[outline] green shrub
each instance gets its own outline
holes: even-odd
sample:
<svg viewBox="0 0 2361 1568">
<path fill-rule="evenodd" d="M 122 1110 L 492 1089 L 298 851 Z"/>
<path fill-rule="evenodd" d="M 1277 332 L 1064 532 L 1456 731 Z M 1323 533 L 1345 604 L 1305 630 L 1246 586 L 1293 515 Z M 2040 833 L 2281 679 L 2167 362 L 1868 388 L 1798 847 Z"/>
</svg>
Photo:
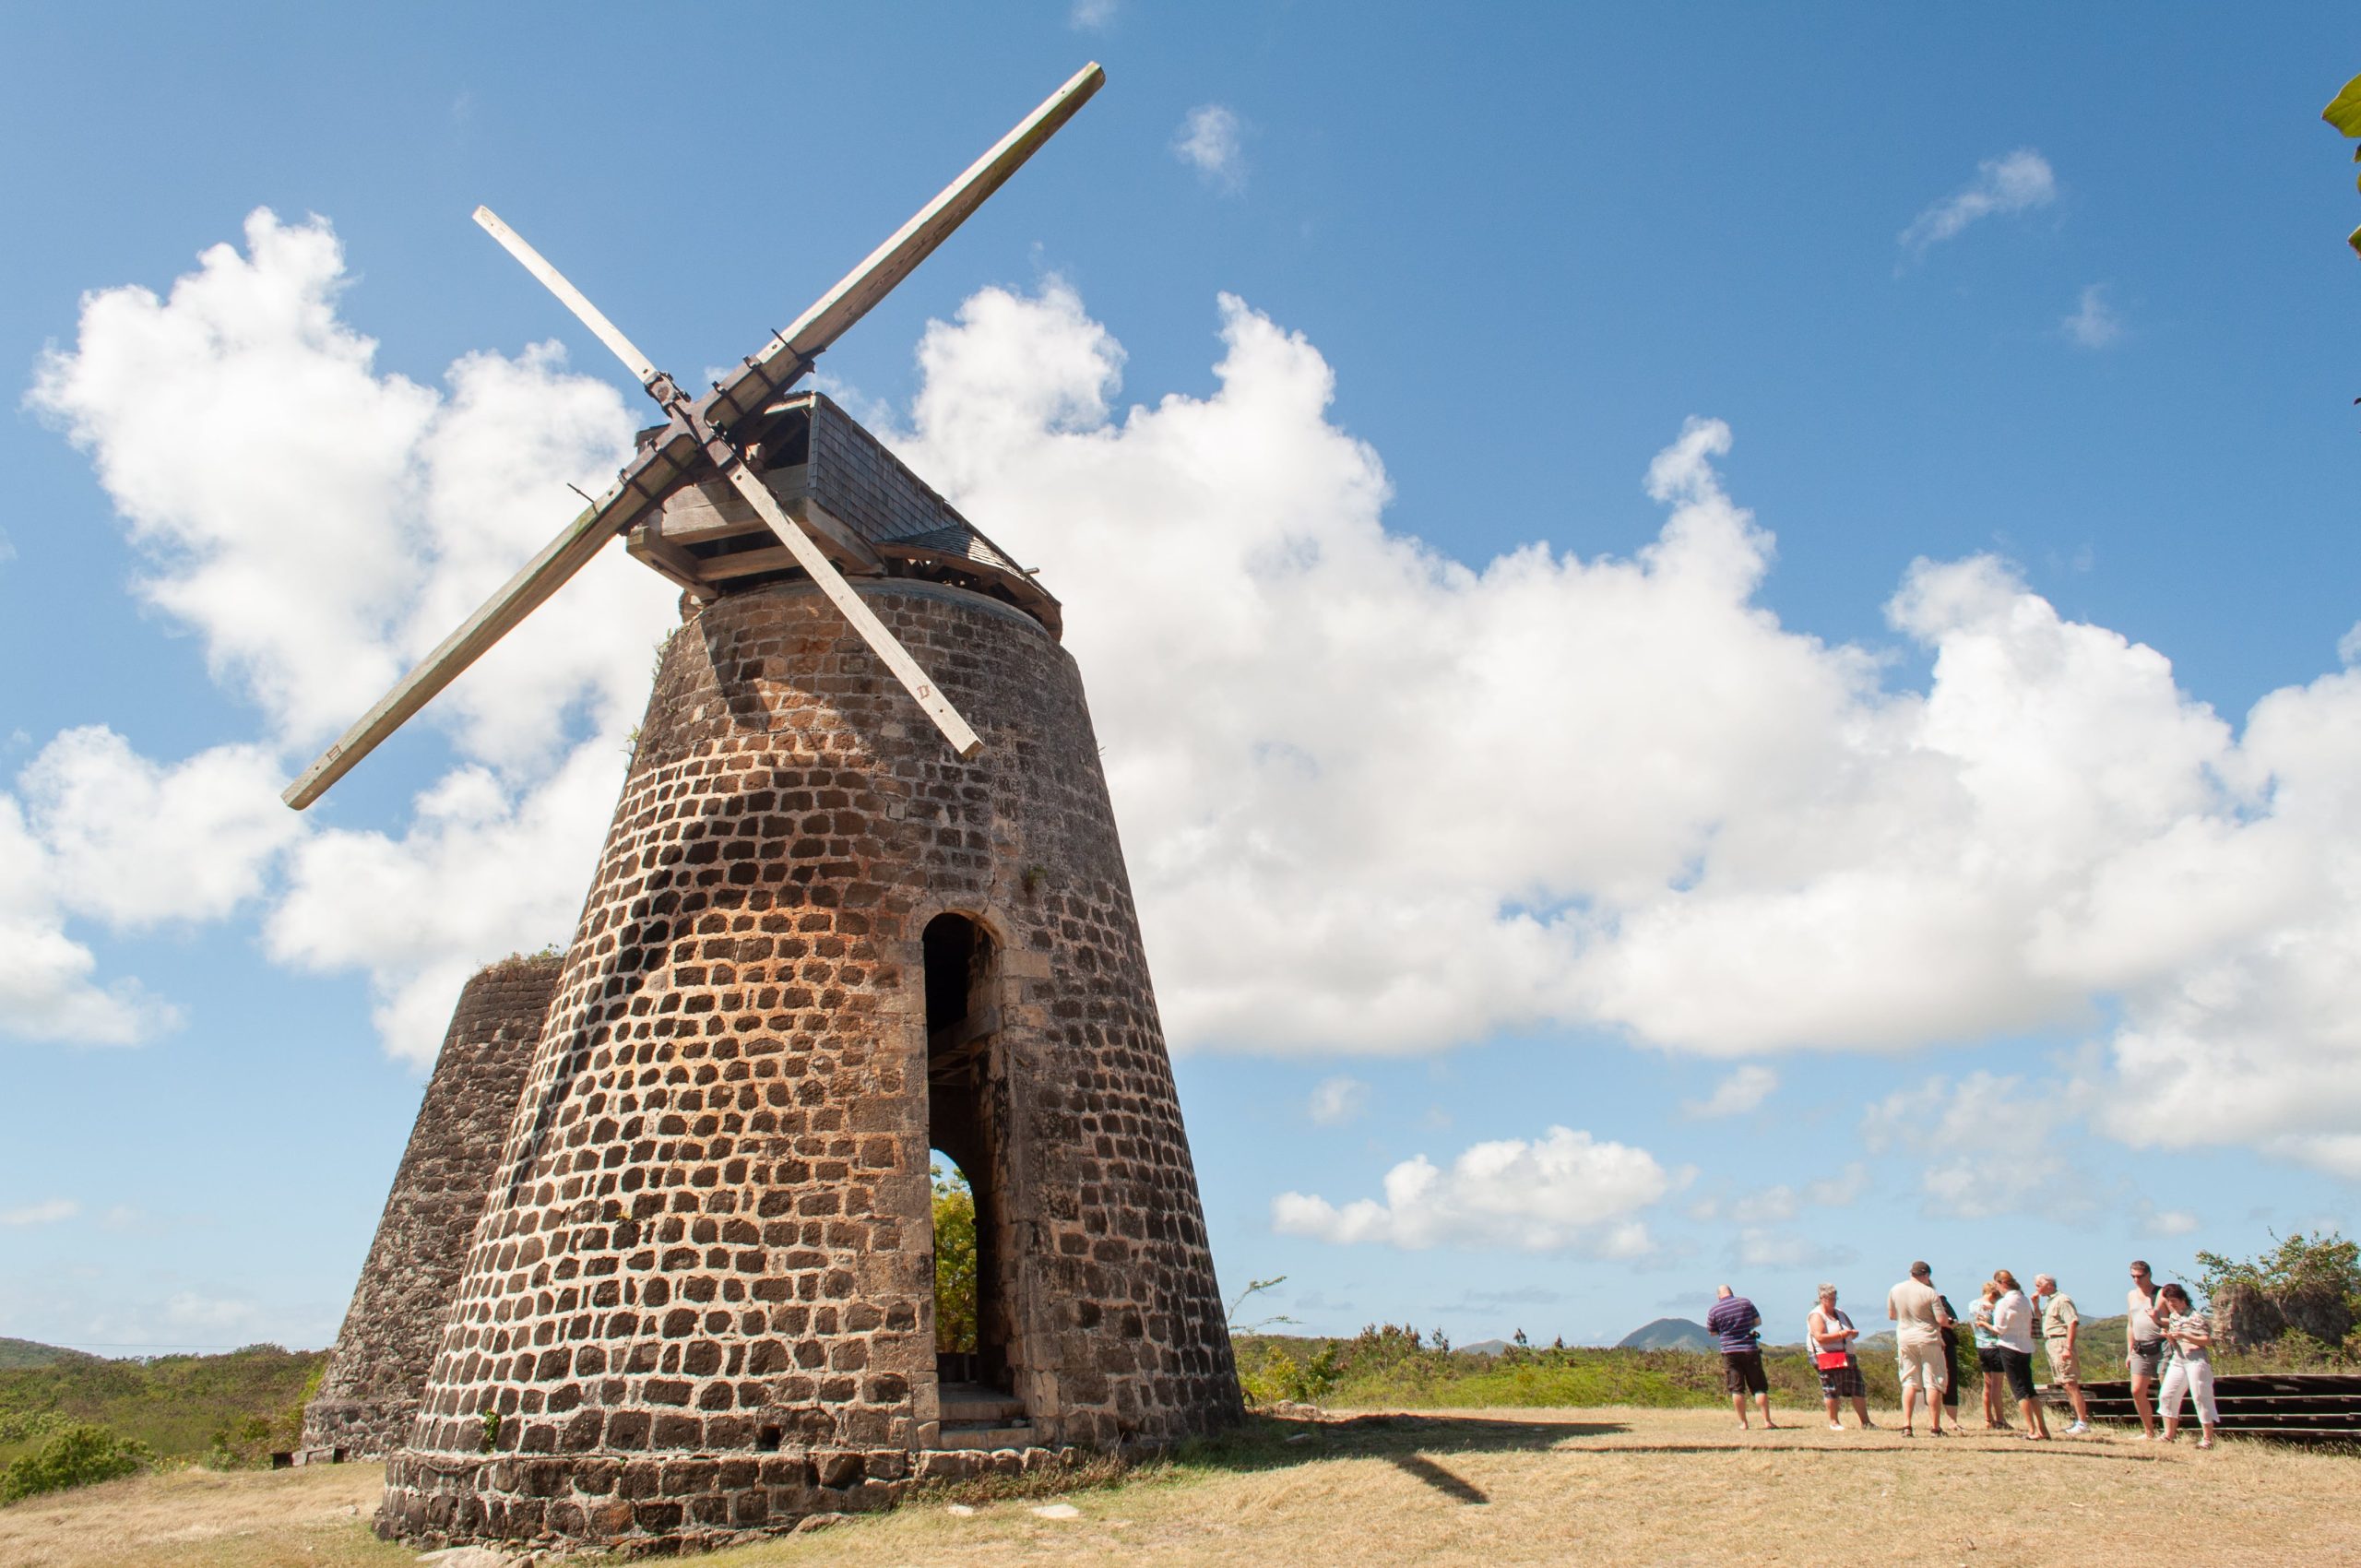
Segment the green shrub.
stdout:
<svg viewBox="0 0 2361 1568">
<path fill-rule="evenodd" d="M 146 1443 L 162 1458 L 225 1463 L 226 1445 L 243 1445 L 254 1459 L 226 1458 L 228 1463 L 268 1463 L 268 1453 L 292 1448 L 300 1419 L 297 1412 L 326 1361 L 325 1351 L 291 1352 L 272 1345 L 255 1345 L 228 1354 L 113 1360 L 70 1353 L 49 1364 L 0 1368 L 0 1463 L 20 1455 L 9 1451 L 57 1423 L 91 1422 Z M 241 1431 L 255 1416 L 279 1422 L 275 1441 Z"/>
<path fill-rule="evenodd" d="M 978 1247 L 973 1194 L 961 1171 L 931 1166 L 934 1250 L 935 1341 L 938 1352 L 974 1352 L 979 1347 L 978 1287 Z"/>
<path fill-rule="evenodd" d="M 40 1494 L 129 1476 L 153 1462 L 155 1456 L 147 1444 L 120 1436 L 102 1425 L 84 1422 L 71 1424 L 54 1431 L 34 1451 L 13 1461 L 0 1474 L 0 1504 Z"/>
</svg>

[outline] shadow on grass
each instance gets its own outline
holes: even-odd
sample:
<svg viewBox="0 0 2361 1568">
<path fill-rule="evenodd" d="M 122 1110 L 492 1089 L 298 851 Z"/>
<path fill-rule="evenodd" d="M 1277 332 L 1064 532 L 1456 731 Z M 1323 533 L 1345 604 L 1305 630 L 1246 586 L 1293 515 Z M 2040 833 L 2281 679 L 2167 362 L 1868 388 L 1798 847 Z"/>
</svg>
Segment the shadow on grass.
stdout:
<svg viewBox="0 0 2361 1568">
<path fill-rule="evenodd" d="M 1489 1502 L 1489 1495 L 1439 1461 L 1437 1455 L 1497 1452 L 1544 1452 L 1569 1439 L 1619 1434 L 1631 1429 L 1618 1421 L 1536 1421 L 1420 1414 L 1366 1415 L 1330 1420 L 1300 1420 L 1253 1413 L 1241 1425 L 1217 1436 L 1194 1441 L 1171 1452 L 1168 1461 L 1175 1470 L 1233 1473 L 1265 1471 L 1337 1458 L 1381 1458 L 1453 1500 L 1471 1506 Z"/>
<path fill-rule="evenodd" d="M 1774 1443 L 1691 1442 L 1673 1443 L 1619 1443 L 1582 1450 L 1586 1456 L 1740 1454 L 1755 1456 L 1841 1456 L 1869 1453 L 1887 1454 L 1936 1451 L 1929 1446 L 1906 1443 L 1807 1443 L 1783 1447 Z M 2011 1446 L 1960 1444 L 1955 1453 L 2014 1454 L 2021 1449 L 2034 1450 L 2034 1456 L 2145 1464 L 2161 1463 L 2162 1455 L 2058 1443 L 2021 1443 Z"/>
<path fill-rule="evenodd" d="M 1228 1432 L 1186 1443 L 1169 1453 L 1176 1467 L 1238 1472 L 1279 1468 L 1341 1455 L 1388 1457 L 1397 1454 L 1546 1450 L 1570 1438 L 1607 1436 L 1631 1430 L 1619 1421 L 1536 1421 L 1429 1414 L 1380 1414 L 1323 1419 L 1296 1419 L 1256 1413 Z"/>
</svg>

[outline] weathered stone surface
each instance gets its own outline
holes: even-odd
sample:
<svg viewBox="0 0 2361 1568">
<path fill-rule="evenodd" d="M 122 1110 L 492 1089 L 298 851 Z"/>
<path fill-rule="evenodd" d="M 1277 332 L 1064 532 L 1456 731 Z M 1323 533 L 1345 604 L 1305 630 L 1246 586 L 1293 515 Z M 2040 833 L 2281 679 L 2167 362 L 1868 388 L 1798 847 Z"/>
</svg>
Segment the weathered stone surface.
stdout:
<svg viewBox="0 0 2361 1568">
<path fill-rule="evenodd" d="M 931 1140 L 992 1188 L 979 1216 L 999 1262 L 987 1294 L 998 1385 L 1022 1403 L 1036 1443 L 1106 1446 L 1171 1441 L 1237 1419 L 1239 1396 L 1191 1161 L 1086 707 L 1074 664 L 1038 624 L 1001 603 L 944 584 L 866 580 L 859 590 L 985 737 L 985 751 L 964 765 L 809 583 L 764 586 L 706 605 L 669 644 L 610 836 L 407 1449 L 390 1461 L 381 1531 L 409 1538 L 525 1538 L 542 1531 L 641 1550 L 691 1547 L 817 1514 L 879 1507 L 943 1462 L 880 1466 L 872 1455 L 927 1449 L 939 1424 L 932 1298 Z M 931 1051 L 925 932 L 946 912 L 979 928 L 967 1086 L 946 1123 L 941 1026 Z M 482 1453 L 486 1409 L 500 1413 L 494 1451 Z"/>
<path fill-rule="evenodd" d="M 408 1434 L 494 1168 L 562 969 L 559 956 L 514 957 L 479 972 L 464 988 L 319 1390 L 304 1412 L 303 1447 L 328 1450 L 338 1458 L 376 1457 L 399 1445 Z"/>
</svg>

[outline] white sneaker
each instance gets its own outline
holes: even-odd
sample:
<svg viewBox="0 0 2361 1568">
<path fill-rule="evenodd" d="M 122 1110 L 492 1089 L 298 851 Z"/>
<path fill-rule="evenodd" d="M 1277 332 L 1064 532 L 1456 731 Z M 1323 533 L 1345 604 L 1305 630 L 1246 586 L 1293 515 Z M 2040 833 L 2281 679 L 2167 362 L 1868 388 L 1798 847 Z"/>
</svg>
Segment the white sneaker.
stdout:
<svg viewBox="0 0 2361 1568">
<path fill-rule="evenodd" d="M 2067 1435 L 2086 1434 L 2091 1429 L 2085 1421 L 2077 1420 L 2065 1429 Z"/>
<path fill-rule="evenodd" d="M 1840 1432 L 1845 1430 L 1841 1422 L 1831 1422 L 1829 1428 L 1832 1431 L 1836 1431 Z"/>
</svg>

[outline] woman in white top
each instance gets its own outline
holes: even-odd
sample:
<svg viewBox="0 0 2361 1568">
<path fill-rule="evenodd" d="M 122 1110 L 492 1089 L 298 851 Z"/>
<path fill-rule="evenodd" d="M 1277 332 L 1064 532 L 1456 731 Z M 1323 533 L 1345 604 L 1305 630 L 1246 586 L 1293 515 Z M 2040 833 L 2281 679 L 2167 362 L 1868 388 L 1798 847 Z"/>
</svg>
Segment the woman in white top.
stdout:
<svg viewBox="0 0 2361 1568">
<path fill-rule="evenodd" d="M 2011 1395 L 2017 1399 L 2028 1440 L 2044 1441 L 2050 1437 L 2035 1389 L 2031 1360 L 2035 1350 L 2033 1312 L 2012 1272 L 2000 1268 L 1992 1277 L 2001 1292 L 1992 1306 L 1991 1330 Z"/>
<path fill-rule="evenodd" d="M 1850 1398 L 1862 1429 L 1872 1428 L 1866 1405 L 1866 1387 L 1853 1348 L 1860 1332 L 1837 1304 L 1837 1286 L 1823 1283 L 1818 1289 L 1818 1304 L 1808 1316 L 1807 1345 L 1813 1353 L 1831 1431 L 1841 1431 L 1841 1401 Z"/>
<path fill-rule="evenodd" d="M 2210 1358 L 2212 1327 L 2208 1314 L 2195 1310 L 2184 1287 L 2169 1282 L 2158 1293 L 2158 1321 L 2168 1356 L 2158 1403 L 2163 1420 L 2162 1441 L 2171 1443 L 2177 1436 L 2184 1394 L 2193 1396 L 2201 1428 L 2200 1449 L 2213 1448 L 2218 1414 L 2214 1394 L 2214 1375 Z"/>
</svg>

